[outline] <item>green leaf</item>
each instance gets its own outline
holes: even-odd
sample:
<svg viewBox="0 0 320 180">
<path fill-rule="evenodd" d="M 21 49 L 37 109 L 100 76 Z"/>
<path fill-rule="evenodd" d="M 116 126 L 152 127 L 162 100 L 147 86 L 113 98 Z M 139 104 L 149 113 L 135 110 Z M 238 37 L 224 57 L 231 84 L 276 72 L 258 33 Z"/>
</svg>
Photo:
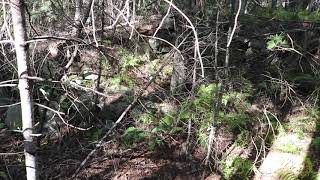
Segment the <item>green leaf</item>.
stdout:
<svg viewBox="0 0 320 180">
<path fill-rule="evenodd" d="M 144 132 L 140 132 L 138 135 L 138 139 L 137 137 L 138 141 L 139 141 L 143 140 L 145 137 L 146 136 Z"/>
<path fill-rule="evenodd" d="M 283 34 L 275 34 L 277 35 L 272 35 L 268 37 L 269 41 L 267 43 L 267 49 L 271 50 L 277 47 L 281 48 L 285 48 L 289 47 L 288 44 L 288 43 Z"/>
<path fill-rule="evenodd" d="M 125 132 L 126 134 L 136 132 L 138 131 L 137 128 L 133 127 L 128 127 L 130 128 L 127 128 Z"/>
<path fill-rule="evenodd" d="M 267 44 L 267 49 L 271 50 L 275 48 L 276 46 L 275 42 L 273 41 L 268 41 Z"/>
<path fill-rule="evenodd" d="M 156 127 L 152 129 L 151 133 L 157 133 L 162 131 L 162 129 L 158 127 Z"/>
</svg>

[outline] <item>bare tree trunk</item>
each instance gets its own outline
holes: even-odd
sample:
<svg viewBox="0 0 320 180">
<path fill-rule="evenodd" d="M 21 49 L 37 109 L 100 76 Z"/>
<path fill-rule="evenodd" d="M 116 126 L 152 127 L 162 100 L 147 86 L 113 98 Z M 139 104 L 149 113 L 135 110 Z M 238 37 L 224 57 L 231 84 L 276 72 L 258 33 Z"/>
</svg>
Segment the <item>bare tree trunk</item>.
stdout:
<svg viewBox="0 0 320 180">
<path fill-rule="evenodd" d="M 74 20 L 75 20 L 75 28 L 73 30 L 73 34 L 75 37 L 79 37 L 81 36 L 81 32 L 83 28 L 83 27 L 87 20 L 90 14 L 91 7 L 93 2 L 93 0 L 89 0 L 89 1 L 86 8 L 84 12 L 83 11 L 83 1 L 81 0 L 76 0 L 75 2 L 76 8 Z"/>
<path fill-rule="evenodd" d="M 111 25 L 113 22 L 115 18 L 115 16 L 113 10 L 114 7 L 112 7 L 117 5 L 115 4 L 114 4 L 112 0 L 107 0 L 106 4 L 106 8 L 105 11 L 107 15 L 108 13 L 107 21 L 108 19 L 107 23 L 108 21 L 108 25 Z"/>
<path fill-rule="evenodd" d="M 24 9 L 24 4 L 23 0 L 10 0 L 10 4 L 12 16 L 14 33 L 15 39 L 15 45 L 17 60 L 18 71 L 19 81 L 19 88 L 21 104 L 22 122 L 22 127 L 24 139 L 24 146 L 25 162 L 27 177 L 28 180 L 33 180 L 37 179 L 36 161 L 35 150 L 36 150 L 32 135 L 33 127 L 33 123 L 32 106 L 29 88 L 28 75 L 28 47 L 26 43 L 26 39 L 27 39 L 25 22 Z"/>
<path fill-rule="evenodd" d="M 218 44 L 218 40 L 219 20 L 219 10 L 217 13 L 216 22 L 215 39 L 214 48 L 215 46 L 214 60 L 215 76 L 216 84 L 215 82 L 217 89 L 215 93 L 214 91 L 213 98 L 213 109 L 211 119 L 211 123 L 210 132 L 208 137 L 208 141 L 207 154 L 205 160 L 205 165 L 209 165 L 210 160 L 211 152 L 214 147 L 214 143 L 216 135 L 217 127 L 218 114 L 219 114 L 223 87 L 221 78 L 219 77 L 218 66 L 218 57 L 219 51 Z M 216 161 L 214 165 L 217 165 Z"/>
<path fill-rule="evenodd" d="M 78 37 L 80 34 L 80 30 L 82 26 L 81 20 L 82 4 L 83 3 L 82 0 L 76 0 L 75 3 L 75 13 L 74 17 L 75 25 L 73 29 L 73 33 L 75 37 Z"/>
</svg>

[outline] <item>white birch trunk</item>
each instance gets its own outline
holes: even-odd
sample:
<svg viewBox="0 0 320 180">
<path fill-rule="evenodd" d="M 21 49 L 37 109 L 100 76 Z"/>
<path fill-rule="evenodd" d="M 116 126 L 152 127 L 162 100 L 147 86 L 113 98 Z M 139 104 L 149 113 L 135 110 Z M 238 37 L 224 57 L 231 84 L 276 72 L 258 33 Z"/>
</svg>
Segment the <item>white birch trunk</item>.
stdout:
<svg viewBox="0 0 320 180">
<path fill-rule="evenodd" d="M 80 30 L 82 26 L 81 18 L 82 10 L 82 0 L 76 0 L 75 3 L 75 8 L 76 6 L 75 13 L 74 17 L 75 25 L 73 29 L 73 35 L 76 37 L 78 37 L 80 32 Z"/>
<path fill-rule="evenodd" d="M 24 5 L 23 0 L 10 0 L 10 4 L 13 23 L 14 35 L 15 41 L 15 45 L 17 61 L 19 81 L 19 88 L 21 104 L 22 122 L 22 127 L 24 139 L 24 144 L 25 164 L 26 168 L 27 180 L 37 180 L 36 172 L 37 174 L 36 168 L 35 145 L 32 136 L 33 122 L 32 107 L 30 95 L 28 79 L 27 80 L 28 72 L 28 54 L 26 42 L 26 31 L 24 11 Z"/>
</svg>

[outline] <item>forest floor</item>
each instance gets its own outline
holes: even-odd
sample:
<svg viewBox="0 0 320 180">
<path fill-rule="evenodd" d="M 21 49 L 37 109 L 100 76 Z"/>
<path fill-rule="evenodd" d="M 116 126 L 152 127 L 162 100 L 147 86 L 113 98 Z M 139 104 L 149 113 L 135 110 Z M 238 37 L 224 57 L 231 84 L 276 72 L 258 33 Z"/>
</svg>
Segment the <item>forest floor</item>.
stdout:
<svg viewBox="0 0 320 180">
<path fill-rule="evenodd" d="M 167 72 L 162 73 L 157 80 L 144 91 L 139 107 L 144 110 L 132 109 L 119 125 L 77 175 L 78 179 L 111 179 L 115 180 L 130 179 L 162 179 L 189 180 L 205 179 L 209 180 L 230 179 L 306 179 L 319 180 L 320 158 L 320 125 L 318 110 L 314 113 L 309 111 L 318 107 L 300 105 L 286 109 L 274 104 L 271 97 L 264 96 L 268 93 L 267 82 L 256 82 L 263 69 L 257 66 L 264 65 L 259 61 L 253 61 L 249 70 L 248 79 L 253 78 L 250 83 L 236 79 L 234 83 L 241 87 L 223 96 L 226 101 L 222 109 L 217 137 L 216 150 L 219 154 L 211 163 L 220 162 L 215 169 L 220 174 L 212 173 L 213 168 L 204 168 L 204 160 L 206 156 L 206 148 L 208 128 L 206 121 L 211 118 L 212 110 L 212 81 L 204 85 L 204 96 L 200 94 L 195 101 L 191 103 L 182 98 L 177 100 L 168 93 L 168 84 L 172 67 L 167 68 Z M 93 121 L 97 126 L 88 131 L 78 131 L 63 125 L 59 130 L 59 135 L 53 138 L 49 136 L 41 140 L 41 148 L 37 151 L 40 175 L 41 179 L 76 179 L 72 177 L 81 163 L 92 150 L 108 128 L 119 116 L 143 86 L 149 82 L 151 75 L 167 62 L 162 61 L 169 58 L 155 59 L 151 61 L 138 58 L 130 52 L 120 47 L 119 53 L 112 54 L 120 64 L 105 66 L 100 73 L 106 78 L 102 80 L 101 87 L 108 96 L 104 101 L 106 108 L 95 114 L 102 122 Z M 23 139 L 21 135 L 6 128 L 0 128 L 0 179 L 25 179 L 23 148 Z M 90 79 L 96 75 L 101 63 L 99 53 L 91 49 L 82 49 L 79 60 L 65 77 L 69 81 L 88 88 L 95 89 L 95 82 Z M 159 106 L 181 100 L 178 105 L 188 104 L 183 117 L 179 114 L 180 121 L 176 122 L 170 115 L 177 113 L 175 107 L 168 106 L 166 111 Z M 95 96 L 87 92 L 84 93 L 75 87 L 68 89 L 77 96 L 83 104 L 90 104 Z M 187 129 L 187 120 L 196 115 L 189 149 L 186 145 Z M 265 84 L 264 92 L 253 91 L 248 94 L 243 93 L 243 89 L 251 89 L 252 84 L 256 86 Z M 82 125 L 88 122 L 86 117 L 75 122 Z M 272 112 L 279 118 L 270 122 Z M 231 161 L 228 165 L 228 155 L 234 156 Z M 138 111 L 139 119 L 134 117 L 134 111 Z M 241 176 L 235 176 L 237 170 L 240 170 Z M 241 168 L 249 163 L 249 169 Z M 240 164 L 234 169 L 237 159 Z M 117 51 L 115 47 L 109 51 Z M 152 133 L 161 128 L 160 132 Z M 267 128 L 269 133 L 264 133 Z M 269 117 L 266 112 L 270 111 Z"/>
<path fill-rule="evenodd" d="M 78 176 L 78 179 L 129 179 L 174 179 L 178 180 L 191 179 L 198 179 L 204 175 L 206 178 L 209 174 L 204 171 L 203 166 L 203 160 L 205 153 L 199 150 L 194 152 L 194 154 L 188 158 L 182 154 L 181 146 L 172 144 L 170 146 L 162 147 L 154 151 L 150 151 L 146 145 L 142 143 L 138 144 L 134 147 L 127 149 L 123 148 L 111 141 L 105 143 L 99 152 L 92 159 L 84 169 Z M 80 163 L 90 150 L 90 143 L 80 138 L 68 137 L 60 142 L 52 143 L 43 146 L 38 155 L 39 159 L 41 175 L 42 179 L 73 179 L 71 177 Z M 1 155 L 2 162 L 10 164 L 7 167 L 9 177 L 2 174 L 1 178 L 6 179 L 24 179 L 25 176 L 22 163 L 23 159 L 23 143 L 22 138 L 14 135 L 3 129 L 0 134 L 2 146 L 0 148 L 0 152 L 7 152 Z M 179 145 L 179 141 L 172 140 Z M 1 165 L 6 167 L 6 164 Z"/>
<path fill-rule="evenodd" d="M 154 150 L 150 150 L 145 142 L 141 142 L 129 147 L 124 146 L 113 140 L 105 142 L 96 155 L 92 158 L 78 175 L 78 179 L 111 179 L 115 180 L 130 179 L 164 179 L 185 180 L 208 179 L 214 180 L 222 179 L 220 175 L 216 174 L 211 174 L 208 170 L 203 168 L 204 163 L 204 159 L 206 152 L 200 148 L 195 148 L 190 155 L 186 155 L 184 151 L 184 143 L 183 139 L 171 137 L 164 140 L 165 144 Z M 292 111 L 287 118 L 292 119 L 291 124 L 292 128 L 287 131 L 279 132 L 265 154 L 266 158 L 261 160 L 261 164 L 256 171 L 255 180 L 266 180 L 283 179 L 300 177 L 300 180 L 306 174 L 310 173 L 314 167 L 319 167 L 320 161 L 318 152 L 311 148 L 314 139 L 318 136 L 317 132 L 307 133 L 296 132 L 293 127 L 297 125 L 295 120 L 299 120 L 309 118 L 300 111 L 299 116 L 296 111 Z M 38 153 L 41 175 L 42 179 L 70 179 L 81 162 L 90 151 L 95 143 L 91 141 L 82 133 L 76 133 L 72 132 L 62 138 L 63 139 L 50 140 L 42 146 Z M 1 143 L 0 152 L 7 152 L 1 155 L 2 168 L 6 167 L 8 176 L 0 174 L 3 179 L 24 179 L 23 160 L 23 144 L 22 137 L 6 129 L 2 129 L 0 133 Z M 224 137 L 228 145 L 228 139 L 232 141 L 229 137 Z M 314 179 L 316 180 L 317 176 L 315 174 Z"/>
</svg>

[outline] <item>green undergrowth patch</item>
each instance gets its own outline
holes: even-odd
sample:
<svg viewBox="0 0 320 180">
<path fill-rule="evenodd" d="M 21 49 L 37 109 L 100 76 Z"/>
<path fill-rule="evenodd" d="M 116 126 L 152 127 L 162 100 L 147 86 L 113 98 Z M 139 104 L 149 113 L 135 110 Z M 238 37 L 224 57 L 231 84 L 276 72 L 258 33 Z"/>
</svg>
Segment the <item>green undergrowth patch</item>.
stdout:
<svg viewBox="0 0 320 180">
<path fill-rule="evenodd" d="M 264 132 L 263 132 L 259 135 L 263 138 L 256 138 L 255 141 L 255 145 L 258 147 L 262 147 L 264 146 L 271 147 L 275 141 L 277 137 L 277 136 L 281 136 L 281 134 L 285 135 L 286 133 L 286 132 L 282 124 L 279 123 L 277 119 L 273 116 L 268 116 L 268 118 L 264 115 L 261 117 L 256 117 L 259 118 L 259 122 L 263 123 L 265 128 L 264 127 Z"/>
<path fill-rule="evenodd" d="M 118 142 L 128 148 L 135 147 L 140 143 L 143 142 L 147 142 L 147 146 L 149 150 L 155 150 L 159 147 L 164 143 L 162 139 L 161 138 L 161 134 L 163 131 L 159 128 L 156 127 L 150 130 L 144 130 L 133 126 L 129 126 L 124 132 L 118 139 Z"/>
<path fill-rule="evenodd" d="M 107 72 L 105 73 L 110 72 L 111 69 L 112 71 L 112 66 L 108 59 L 106 57 L 102 56 L 100 56 L 98 60 L 99 62 L 100 63 L 101 63 L 102 72 Z"/>
<path fill-rule="evenodd" d="M 251 25 L 257 26 L 261 26 L 265 24 L 266 22 L 265 20 L 257 18 L 253 16 L 249 15 L 241 15 L 243 16 L 239 19 L 242 24 Z M 246 26 L 246 27 L 251 28 L 250 26 Z"/>
<path fill-rule="evenodd" d="M 302 150 L 300 146 L 302 140 L 304 139 L 305 133 L 315 133 L 317 130 L 318 113 L 318 109 L 316 108 L 305 108 L 301 110 L 304 112 L 297 116 L 289 117 L 289 121 L 285 123 L 281 123 L 283 124 L 277 128 L 277 136 L 279 140 L 280 141 L 277 141 L 275 145 L 275 149 L 279 151 L 294 154 L 299 154 Z M 314 148 L 318 146 L 313 144 L 318 144 L 317 142 L 317 138 L 314 138 L 311 144 L 311 148 Z M 320 145 L 319 146 L 319 147 L 314 150 L 315 152 L 320 151 Z M 320 144 L 320 140 L 319 139 L 319 144 Z"/>
<path fill-rule="evenodd" d="M 0 118 L 0 129 L 3 129 L 5 126 L 5 124 L 2 118 Z"/>
<path fill-rule="evenodd" d="M 181 115 L 181 119 L 186 121 L 191 118 L 192 122 L 196 125 L 197 129 L 197 136 L 200 146 L 205 147 L 207 143 L 208 137 L 208 130 L 211 126 L 213 108 L 214 104 L 214 97 L 218 89 L 217 85 L 213 84 L 206 85 L 202 85 L 197 89 L 195 101 L 191 102 L 186 102 L 183 104 L 179 115 Z M 251 121 L 255 121 L 244 112 L 252 105 L 248 102 L 247 98 L 249 94 L 245 92 L 240 92 L 232 91 L 222 95 L 221 104 L 221 110 L 218 116 L 217 124 L 220 126 L 224 126 L 228 128 L 231 132 L 241 132 L 241 130 L 246 129 L 250 122 Z"/>
<path fill-rule="evenodd" d="M 319 21 L 320 19 L 320 12 L 318 11 L 311 12 L 304 10 L 298 10 L 292 11 L 286 10 L 282 8 L 264 8 L 260 7 L 259 9 L 258 7 L 254 13 L 255 15 L 262 17 L 269 18 L 285 21 Z"/>
<path fill-rule="evenodd" d="M 298 129 L 302 130 L 304 132 L 316 132 L 317 120 L 318 122 L 317 114 L 312 114 L 314 113 L 312 109 L 309 109 L 307 115 L 303 116 L 296 117 L 290 120 L 290 122 L 287 127 L 289 129 L 295 131 Z"/>
<path fill-rule="evenodd" d="M 64 83 L 68 84 L 72 82 L 85 87 L 91 87 L 95 84 L 95 80 L 97 79 L 91 79 L 87 78 L 86 80 L 86 77 L 95 76 L 97 75 L 94 75 L 90 74 L 86 76 L 82 75 L 73 74 L 73 75 L 66 76 L 64 80 Z"/>
<path fill-rule="evenodd" d="M 314 170 L 313 163 L 311 159 L 309 158 L 311 157 L 306 157 L 304 161 L 304 166 L 300 174 L 299 175 L 299 179 L 304 180 L 317 180 L 317 174 L 318 174 L 317 170 Z"/>
<path fill-rule="evenodd" d="M 281 169 L 277 171 L 277 176 L 279 180 L 299 180 L 298 176 L 291 170 L 285 169 Z"/>
<path fill-rule="evenodd" d="M 135 83 L 134 78 L 129 75 L 129 71 L 134 68 L 138 68 L 139 66 L 143 65 L 143 60 L 142 56 L 136 55 L 133 53 L 125 49 L 121 48 L 118 50 L 118 54 L 120 58 L 119 69 L 117 74 L 116 74 L 112 77 L 106 80 L 107 81 L 109 82 L 109 85 L 114 86 L 124 85 L 130 88 L 131 89 L 133 88 Z M 106 67 L 108 67 L 107 64 Z"/>
<path fill-rule="evenodd" d="M 298 154 L 300 153 L 302 149 L 298 146 L 295 143 L 295 142 L 290 141 L 279 145 L 277 145 L 277 147 L 275 149 L 282 152 L 294 154 Z"/>
<path fill-rule="evenodd" d="M 149 113 L 141 113 L 143 114 L 139 114 L 137 117 L 137 119 L 140 123 L 144 124 L 148 124 L 147 125 L 155 122 L 156 120 L 156 118 L 153 114 Z"/>
<path fill-rule="evenodd" d="M 317 124 L 319 123 L 318 116 L 319 113 L 317 108 L 307 108 L 303 110 L 305 112 L 301 115 L 292 117 L 290 117 L 289 122 L 283 123 L 282 122 L 283 134 L 285 134 L 288 132 L 290 132 L 295 134 L 300 138 L 298 139 L 302 139 L 304 135 L 304 133 L 312 133 L 317 132 Z"/>
<path fill-rule="evenodd" d="M 286 40 L 284 35 L 282 34 L 274 34 L 276 35 L 272 35 L 268 37 L 268 40 L 266 44 L 267 45 L 267 49 L 272 50 L 276 48 L 288 48 L 289 44 L 288 46 L 288 41 Z"/>
<path fill-rule="evenodd" d="M 114 86 L 118 86 L 123 84 L 130 88 L 131 90 L 134 86 L 134 80 L 125 73 L 121 73 L 116 75 L 110 79 L 110 84 Z"/>
<path fill-rule="evenodd" d="M 175 111 L 164 113 L 143 113 L 133 118 L 143 126 L 141 127 L 155 127 L 160 129 L 168 135 L 180 134 L 187 134 L 188 121 L 191 121 L 199 146 L 206 147 L 208 140 L 208 130 L 211 126 L 212 120 L 214 101 L 214 97 L 219 87 L 215 84 L 206 84 L 198 87 L 193 101 L 189 100 L 185 100 L 178 106 L 177 111 Z M 240 146 L 246 146 L 250 135 L 249 131 L 247 130 L 256 120 L 248 115 L 246 112 L 251 105 L 247 98 L 250 96 L 249 90 L 251 87 L 246 91 L 231 91 L 222 95 L 221 110 L 218 116 L 217 125 L 222 126 L 228 131 L 238 136 L 236 143 Z"/>
<path fill-rule="evenodd" d="M 146 136 L 146 132 L 144 132 L 144 131 L 134 127 L 130 127 L 128 128 L 127 128 L 122 136 L 122 138 L 121 138 L 124 145 L 129 146 L 131 146 L 140 142 L 144 140 Z"/>
<path fill-rule="evenodd" d="M 241 147 L 245 147 L 249 144 L 251 140 L 250 137 L 250 132 L 247 130 L 242 130 L 237 136 L 235 142 L 236 145 Z"/>
<path fill-rule="evenodd" d="M 239 157 L 229 156 L 225 158 L 222 163 L 222 172 L 223 178 L 227 180 L 236 179 L 241 179 L 246 180 L 251 178 L 249 178 L 252 174 L 253 165 L 251 161 L 247 159 Z"/>
<path fill-rule="evenodd" d="M 118 53 L 120 57 L 120 65 L 121 71 L 126 71 L 130 69 L 131 68 L 139 67 L 143 63 L 143 59 L 142 56 L 138 55 L 135 54 L 125 49 L 119 49 Z"/>
<path fill-rule="evenodd" d="M 273 142 L 275 151 L 276 150 L 282 152 L 294 154 L 298 154 L 302 151 L 301 142 L 303 140 L 304 136 L 303 131 L 299 129 L 296 130 L 296 132 L 292 131 L 293 132 L 288 132 L 285 127 L 286 126 L 280 126 L 278 129 L 277 137 L 276 141 Z"/>
<path fill-rule="evenodd" d="M 304 171 L 306 172 L 310 172 L 308 176 L 305 177 L 311 177 L 313 177 L 308 179 L 320 180 L 320 170 L 319 172 L 320 161 L 319 156 L 320 158 L 320 137 L 318 136 L 319 137 L 314 137 L 311 143 L 310 148 L 310 155 L 309 153 L 310 159 L 309 157 L 310 161 L 307 165 L 305 161 L 305 166 Z M 310 169 L 313 168 L 312 171 L 313 169 L 312 173 L 309 169 Z M 310 168 L 306 169 L 307 166 L 312 168 Z M 308 165 L 309 164 L 311 164 L 312 165 Z M 304 178 L 306 179 L 308 178 Z"/>
</svg>

